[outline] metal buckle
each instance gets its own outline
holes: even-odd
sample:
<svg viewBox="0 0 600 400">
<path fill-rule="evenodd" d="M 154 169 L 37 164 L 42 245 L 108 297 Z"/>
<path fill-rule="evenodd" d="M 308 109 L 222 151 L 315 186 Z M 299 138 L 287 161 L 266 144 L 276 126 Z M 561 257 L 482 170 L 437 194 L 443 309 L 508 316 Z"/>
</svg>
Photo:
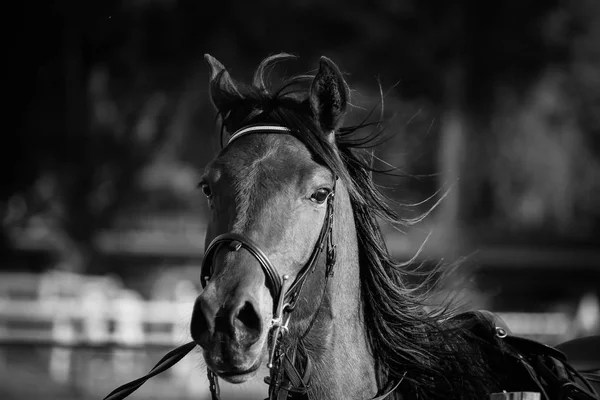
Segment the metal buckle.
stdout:
<svg viewBox="0 0 600 400">
<path fill-rule="evenodd" d="M 277 318 L 273 318 L 270 322 L 270 326 L 269 330 L 280 328 L 282 331 L 280 332 L 284 335 L 289 331 L 288 326 L 289 320 L 289 316 L 286 320 L 284 324 L 283 319 L 281 316 Z"/>
<path fill-rule="evenodd" d="M 279 342 L 280 336 L 284 336 L 288 331 L 289 315 L 285 322 L 283 321 L 284 317 L 283 315 L 288 303 L 284 304 L 286 282 L 290 279 L 288 274 L 282 276 L 281 292 L 279 293 L 277 306 L 275 309 L 275 313 L 270 323 L 269 332 L 273 336 L 273 341 L 267 366 L 270 369 L 274 367 L 274 360 Z"/>
<path fill-rule="evenodd" d="M 508 336 L 507 330 L 501 327 L 495 327 L 496 335 L 496 336 L 500 338 L 504 338 Z"/>
<path fill-rule="evenodd" d="M 207 369 L 207 374 L 209 382 L 211 395 L 213 400 L 219 400 L 220 398 L 220 389 L 218 381 L 218 378 L 214 372 L 213 372 L 209 369 Z"/>
</svg>

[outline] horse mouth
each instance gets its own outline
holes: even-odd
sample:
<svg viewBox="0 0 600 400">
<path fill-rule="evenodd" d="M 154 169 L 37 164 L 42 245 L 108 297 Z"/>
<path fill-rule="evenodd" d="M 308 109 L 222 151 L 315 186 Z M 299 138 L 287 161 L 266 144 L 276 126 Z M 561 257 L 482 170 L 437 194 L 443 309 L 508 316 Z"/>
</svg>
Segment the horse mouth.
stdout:
<svg viewBox="0 0 600 400">
<path fill-rule="evenodd" d="M 243 370 L 234 369 L 226 371 L 214 371 L 217 375 L 226 381 L 233 384 L 242 383 L 247 381 L 255 376 L 261 364 L 257 363 L 251 367 L 247 369 Z"/>
</svg>

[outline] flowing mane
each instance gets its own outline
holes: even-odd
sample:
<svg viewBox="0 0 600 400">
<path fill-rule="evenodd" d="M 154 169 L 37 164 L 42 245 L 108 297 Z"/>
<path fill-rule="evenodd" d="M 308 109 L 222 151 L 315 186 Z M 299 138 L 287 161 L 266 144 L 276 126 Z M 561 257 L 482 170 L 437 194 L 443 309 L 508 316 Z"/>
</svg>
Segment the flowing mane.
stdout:
<svg viewBox="0 0 600 400">
<path fill-rule="evenodd" d="M 308 97 L 309 85 L 314 77 L 309 75 L 294 76 L 272 89 L 268 84 L 268 72 L 275 63 L 292 58 L 286 54 L 278 54 L 264 60 L 255 73 L 252 85 L 235 84 L 222 72 L 213 80 L 210 88 L 213 100 L 219 111 L 222 135 L 229 134 L 248 124 L 271 123 L 286 126 L 309 149 L 315 160 L 330 168 L 348 187 L 356 225 L 359 248 L 361 297 L 364 325 L 370 350 L 375 360 L 380 382 L 405 377 L 400 390 L 410 398 L 481 399 L 497 386 L 491 370 L 499 371 L 491 362 L 490 349 L 469 330 L 472 320 L 456 318 L 456 309 L 449 303 L 431 310 L 425 306 L 432 293 L 422 285 L 412 286 L 407 284 L 410 274 L 405 265 L 395 261 L 388 251 L 378 221 L 378 217 L 394 225 L 408 225 L 411 221 L 400 218 L 374 183 L 373 179 L 370 153 L 365 148 L 375 146 L 383 133 L 376 128 L 365 137 L 364 130 L 375 126 L 365 121 L 357 126 L 348 126 L 336 131 L 335 144 L 328 141 L 314 121 Z M 431 275 L 426 282 L 434 280 Z"/>
</svg>

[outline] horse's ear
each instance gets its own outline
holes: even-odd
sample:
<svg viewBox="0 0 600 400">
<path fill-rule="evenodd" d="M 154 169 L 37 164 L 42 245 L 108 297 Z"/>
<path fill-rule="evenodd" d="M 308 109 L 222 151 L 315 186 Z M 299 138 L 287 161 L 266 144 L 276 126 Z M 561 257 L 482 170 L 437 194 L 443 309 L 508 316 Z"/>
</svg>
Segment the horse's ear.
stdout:
<svg viewBox="0 0 600 400">
<path fill-rule="evenodd" d="M 210 97 L 214 106 L 218 111 L 222 111 L 224 106 L 228 101 L 230 99 L 235 96 L 240 96 L 240 94 L 235 83 L 226 69 L 220 62 L 209 54 L 205 54 L 204 58 L 210 69 L 209 88 Z"/>
<path fill-rule="evenodd" d="M 311 85 L 309 98 L 311 107 L 316 120 L 324 133 L 330 135 L 339 127 L 343 121 L 349 97 L 349 92 L 348 87 L 339 69 L 334 62 L 325 57 L 321 57 L 320 62 L 319 69 Z"/>
</svg>

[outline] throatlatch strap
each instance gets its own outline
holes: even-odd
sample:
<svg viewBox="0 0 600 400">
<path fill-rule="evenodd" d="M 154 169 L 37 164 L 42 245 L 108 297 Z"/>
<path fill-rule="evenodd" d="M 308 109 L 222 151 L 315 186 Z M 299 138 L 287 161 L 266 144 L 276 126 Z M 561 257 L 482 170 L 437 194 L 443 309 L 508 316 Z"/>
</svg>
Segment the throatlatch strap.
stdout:
<svg viewBox="0 0 600 400">
<path fill-rule="evenodd" d="M 196 342 L 190 342 L 171 351 L 162 358 L 148 374 L 144 376 L 121 386 L 116 389 L 104 398 L 103 400 L 123 400 L 145 383 L 149 379 L 165 371 L 181 360 L 185 356 L 196 346 Z"/>
</svg>

